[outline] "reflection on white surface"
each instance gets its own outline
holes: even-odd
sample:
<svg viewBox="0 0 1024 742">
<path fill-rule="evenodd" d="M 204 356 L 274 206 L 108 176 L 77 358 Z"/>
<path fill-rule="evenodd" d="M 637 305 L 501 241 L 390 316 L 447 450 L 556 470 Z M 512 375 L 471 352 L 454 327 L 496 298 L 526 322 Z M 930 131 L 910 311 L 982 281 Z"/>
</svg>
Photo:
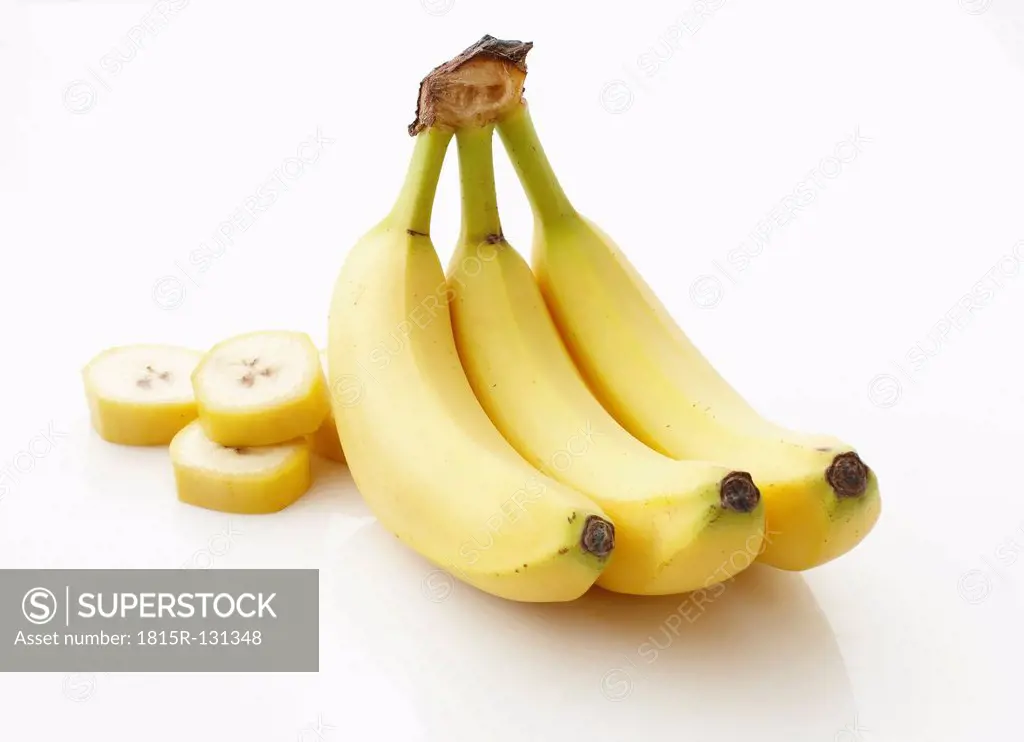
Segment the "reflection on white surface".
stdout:
<svg viewBox="0 0 1024 742">
<path fill-rule="evenodd" d="M 829 740 L 858 721 L 855 700 L 833 632 L 802 577 L 757 566 L 736 579 L 711 603 L 697 606 L 687 597 L 642 598 L 621 596 L 595 589 L 574 603 L 530 605 L 498 600 L 456 581 L 415 556 L 374 521 L 338 545 L 331 567 L 322 569 L 324 617 L 337 622 L 336 631 L 350 637 L 411 691 L 430 740 L 486 739 L 499 740 L 569 739 L 624 740 L 669 733 L 696 739 Z"/>
</svg>

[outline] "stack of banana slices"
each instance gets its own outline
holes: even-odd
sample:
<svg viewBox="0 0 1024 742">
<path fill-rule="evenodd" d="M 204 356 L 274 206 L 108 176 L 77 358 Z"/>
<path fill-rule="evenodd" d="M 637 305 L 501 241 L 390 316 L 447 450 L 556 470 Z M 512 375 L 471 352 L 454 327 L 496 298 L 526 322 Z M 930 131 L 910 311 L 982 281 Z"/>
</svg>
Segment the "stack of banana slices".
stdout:
<svg viewBox="0 0 1024 742">
<path fill-rule="evenodd" d="M 306 334 L 266 330 L 224 340 L 205 353 L 170 346 L 136 345 L 108 349 L 92 360 L 83 371 L 93 426 L 103 438 L 113 443 L 142 446 L 169 445 L 180 501 L 219 511 L 248 514 L 277 512 L 293 503 L 309 489 L 311 482 L 310 451 L 333 460 L 344 462 L 325 382 L 324 358 Z"/>
<path fill-rule="evenodd" d="M 350 250 L 331 302 L 327 358 L 320 358 L 310 338 L 299 333 L 263 332 L 233 338 L 202 354 L 180 349 L 140 345 L 106 351 L 85 369 L 94 426 L 108 441 L 145 445 L 170 443 L 180 500 L 230 512 L 271 512 L 289 505 L 309 487 L 309 451 L 346 462 L 360 492 L 383 526 L 431 562 L 484 592 L 517 601 L 569 601 L 596 585 L 622 594 L 659 595 L 699 590 L 730 579 L 756 561 L 789 571 L 813 568 L 848 552 L 869 533 L 881 512 L 877 478 L 849 445 L 835 438 L 790 431 L 764 419 L 722 378 L 687 338 L 610 237 L 573 208 L 541 146 L 522 93 L 530 44 L 486 37 L 432 72 L 420 84 L 411 163 L 392 211 Z M 497 130 L 535 214 L 532 268 L 503 236 L 494 183 L 492 139 Z M 431 215 L 442 164 L 454 139 L 461 180 L 462 230 L 446 273 L 430 238 Z"/>
</svg>

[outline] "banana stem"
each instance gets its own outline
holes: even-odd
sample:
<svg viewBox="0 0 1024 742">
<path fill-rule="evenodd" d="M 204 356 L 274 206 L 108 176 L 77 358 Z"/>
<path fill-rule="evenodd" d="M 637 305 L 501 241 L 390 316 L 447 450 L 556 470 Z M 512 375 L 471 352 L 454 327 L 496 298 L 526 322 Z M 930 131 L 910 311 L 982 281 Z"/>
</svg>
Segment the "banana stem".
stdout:
<svg viewBox="0 0 1024 742">
<path fill-rule="evenodd" d="M 462 211 L 461 241 L 465 243 L 496 242 L 502 233 L 498 210 L 494 176 L 492 140 L 494 126 L 489 124 L 482 127 L 467 127 L 456 132 L 460 172 Z"/>
<path fill-rule="evenodd" d="M 576 212 L 562 189 L 538 138 L 527 106 L 524 102 L 511 114 L 498 123 L 499 134 L 526 192 L 536 219 L 543 224 L 548 224 L 564 218 L 576 216 Z"/>
<path fill-rule="evenodd" d="M 417 135 L 413 153 L 404 184 L 388 219 L 409 232 L 422 235 L 429 235 L 432 212 L 438 182 L 447 148 L 452 137 L 452 132 L 428 127 Z"/>
</svg>

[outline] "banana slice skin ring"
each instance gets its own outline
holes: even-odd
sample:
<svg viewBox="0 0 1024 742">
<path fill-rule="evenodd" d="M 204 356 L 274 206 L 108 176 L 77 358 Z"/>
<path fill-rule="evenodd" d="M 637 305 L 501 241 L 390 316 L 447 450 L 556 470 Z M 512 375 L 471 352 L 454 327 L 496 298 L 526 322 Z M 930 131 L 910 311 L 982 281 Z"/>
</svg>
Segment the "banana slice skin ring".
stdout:
<svg viewBox="0 0 1024 742">
<path fill-rule="evenodd" d="M 193 422 L 176 435 L 170 445 L 170 454 L 175 476 L 178 499 L 185 503 L 212 510 L 237 514 L 262 514 L 280 511 L 298 500 L 311 485 L 310 448 L 307 441 L 299 440 L 270 447 L 224 447 L 207 438 L 199 422 Z"/>
<path fill-rule="evenodd" d="M 192 375 L 192 383 L 198 406 L 199 419 L 206 436 L 225 447 L 243 447 L 275 445 L 314 433 L 328 416 L 330 404 L 318 350 L 306 333 L 280 331 L 262 331 L 237 336 L 217 344 L 205 355 Z"/>
<path fill-rule="evenodd" d="M 104 440 L 117 444 L 137 446 L 167 445 L 177 433 L 197 417 L 197 409 L 190 378 L 202 357 L 201 352 L 172 346 L 139 344 L 114 347 L 101 352 L 86 365 L 82 373 L 93 427 Z"/>
</svg>

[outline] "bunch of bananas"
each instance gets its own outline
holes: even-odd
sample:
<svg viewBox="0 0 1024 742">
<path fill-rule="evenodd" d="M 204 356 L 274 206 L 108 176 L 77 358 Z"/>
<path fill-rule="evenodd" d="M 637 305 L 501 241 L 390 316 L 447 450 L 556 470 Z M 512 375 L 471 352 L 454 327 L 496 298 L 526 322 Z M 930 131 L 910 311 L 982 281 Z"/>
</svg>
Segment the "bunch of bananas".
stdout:
<svg viewBox="0 0 1024 742">
<path fill-rule="evenodd" d="M 107 441 L 130 445 L 169 445 L 179 499 L 192 505 L 234 513 L 270 513 L 291 505 L 311 487 L 310 451 L 347 464 L 360 491 L 382 524 L 424 557 L 480 590 L 518 601 L 569 601 L 596 584 L 611 591 L 642 595 L 688 592 L 726 581 L 755 561 L 796 571 L 818 566 L 852 549 L 871 530 L 881 511 L 877 479 L 850 446 L 834 438 L 796 433 L 765 420 L 733 390 L 695 348 L 610 238 L 573 208 L 552 171 L 522 96 L 530 45 L 487 36 L 425 77 L 420 87 L 412 161 L 393 210 L 351 250 L 338 279 L 331 306 L 326 359 L 303 332 L 254 332 L 226 340 L 206 352 L 144 343 L 101 352 L 83 371 L 93 425 Z M 535 229 L 532 270 L 503 237 L 495 190 L 491 144 L 497 129 L 533 208 Z M 463 228 L 447 276 L 430 239 L 430 222 L 439 175 L 452 138 L 458 146 Z"/>
<path fill-rule="evenodd" d="M 881 511 L 877 479 L 850 446 L 835 438 L 791 432 L 764 419 L 725 381 L 696 349 L 612 240 L 571 205 L 546 157 L 522 95 L 529 44 L 486 37 L 432 72 L 420 85 L 411 164 L 393 209 L 347 255 L 331 304 L 327 363 L 334 418 L 349 468 L 362 495 L 383 525 L 420 554 L 468 584 L 498 596 L 518 601 L 568 601 L 597 585 L 616 592 L 647 595 L 686 592 L 727 580 L 756 560 L 782 569 L 803 571 L 851 550 L 871 530 Z M 500 223 L 494 181 L 491 138 L 497 129 L 535 214 L 533 270 L 505 240 Z M 456 141 L 461 180 L 462 228 L 457 248 L 446 275 L 429 235 L 438 177 L 451 139 Z"/>
</svg>

